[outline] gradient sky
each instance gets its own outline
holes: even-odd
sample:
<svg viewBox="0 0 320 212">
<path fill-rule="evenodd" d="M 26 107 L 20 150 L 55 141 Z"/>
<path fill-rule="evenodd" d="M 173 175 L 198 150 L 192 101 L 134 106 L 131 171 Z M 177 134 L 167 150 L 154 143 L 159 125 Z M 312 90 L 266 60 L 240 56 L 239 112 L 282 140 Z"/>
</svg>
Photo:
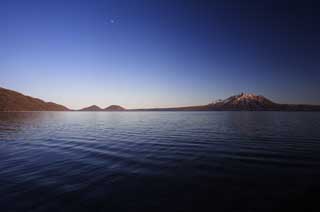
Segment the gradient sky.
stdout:
<svg viewBox="0 0 320 212">
<path fill-rule="evenodd" d="M 111 104 L 119 104 L 129 108 L 175 106 L 205 104 L 213 100 L 244 92 L 260 94 L 280 103 L 299 103 L 320 104 L 320 13 L 317 5 L 307 1 L 296 3 L 292 1 L 235 1 L 229 0 L 209 1 L 193 0 L 19 0 L 0 0 L 0 87 L 11 89 L 49 101 L 53 101 L 77 109 L 94 104 L 105 107 Z"/>
</svg>

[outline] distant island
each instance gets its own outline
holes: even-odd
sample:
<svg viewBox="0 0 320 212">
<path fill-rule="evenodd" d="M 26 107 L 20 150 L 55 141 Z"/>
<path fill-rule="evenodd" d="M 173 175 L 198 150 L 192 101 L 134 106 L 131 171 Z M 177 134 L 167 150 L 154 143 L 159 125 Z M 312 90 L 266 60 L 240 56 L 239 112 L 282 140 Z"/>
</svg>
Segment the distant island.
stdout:
<svg viewBox="0 0 320 212">
<path fill-rule="evenodd" d="M 320 111 L 320 105 L 292 104 L 282 104 L 276 103 L 260 95 L 240 93 L 242 94 L 232 96 L 224 100 L 221 100 L 205 105 L 182 107 L 160 108 L 131 109 L 127 109 L 118 105 L 112 105 L 103 109 L 95 105 L 90 106 L 79 110 L 72 110 L 62 105 L 51 102 L 46 102 L 40 99 L 35 98 L 7 89 L 0 87 L 0 111 L 4 112 L 7 111 L 55 111 L 111 111 Z"/>
<path fill-rule="evenodd" d="M 78 111 L 122 111 L 126 110 L 126 109 L 118 105 L 111 105 L 104 109 L 101 108 L 95 105 L 92 105 L 92 106 L 81 109 Z"/>
</svg>

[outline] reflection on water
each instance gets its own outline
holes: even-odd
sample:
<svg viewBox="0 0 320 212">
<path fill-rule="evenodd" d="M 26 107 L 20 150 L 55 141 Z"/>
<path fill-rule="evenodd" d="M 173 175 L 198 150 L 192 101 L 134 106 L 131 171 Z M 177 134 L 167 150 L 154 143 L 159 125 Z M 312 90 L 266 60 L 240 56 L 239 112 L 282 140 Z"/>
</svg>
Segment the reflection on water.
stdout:
<svg viewBox="0 0 320 212">
<path fill-rule="evenodd" d="M 320 113 L 251 112 L 78 112 L 28 112 L 24 113 L 0 113 L 0 211 L 140 211 L 144 210 L 155 211 L 196 211 L 203 207 L 218 211 L 273 211 L 279 209 L 317 210 L 316 199 L 319 195 L 320 159 Z"/>
</svg>

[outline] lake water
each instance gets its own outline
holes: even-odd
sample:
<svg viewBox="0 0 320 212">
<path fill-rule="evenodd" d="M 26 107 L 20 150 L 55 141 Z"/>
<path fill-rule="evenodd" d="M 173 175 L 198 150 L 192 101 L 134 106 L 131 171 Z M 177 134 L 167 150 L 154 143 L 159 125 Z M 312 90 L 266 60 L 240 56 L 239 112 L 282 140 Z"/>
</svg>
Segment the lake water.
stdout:
<svg viewBox="0 0 320 212">
<path fill-rule="evenodd" d="M 204 207 L 209 211 L 268 211 L 295 209 L 302 211 L 319 211 L 320 185 L 320 113 L 301 112 L 34 112 L 0 113 L 0 211 L 166 211 L 205 211 Z"/>
</svg>

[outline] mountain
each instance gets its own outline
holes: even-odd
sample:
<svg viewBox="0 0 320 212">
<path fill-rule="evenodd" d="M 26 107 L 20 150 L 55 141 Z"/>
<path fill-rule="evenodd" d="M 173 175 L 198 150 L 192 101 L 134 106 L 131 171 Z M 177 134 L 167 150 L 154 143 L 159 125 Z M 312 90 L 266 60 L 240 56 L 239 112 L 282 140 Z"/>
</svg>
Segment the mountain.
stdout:
<svg viewBox="0 0 320 212">
<path fill-rule="evenodd" d="M 108 111 L 122 111 L 126 110 L 126 109 L 118 105 L 111 105 L 103 110 Z"/>
<path fill-rule="evenodd" d="M 241 93 L 241 94 L 233 96 L 230 97 L 222 101 L 218 101 L 214 103 L 210 104 L 206 106 L 209 110 L 236 110 L 257 111 L 320 111 L 320 106 L 318 105 L 314 105 L 292 104 L 282 104 L 276 103 L 270 100 L 265 97 L 260 95 L 250 94 Z"/>
<path fill-rule="evenodd" d="M 140 109 L 136 109 L 133 111 L 320 111 L 320 105 L 285 104 L 279 104 L 272 101 L 261 95 L 250 94 L 240 93 L 242 94 L 232 96 L 224 100 L 220 100 L 210 104 L 197 106 L 180 107 L 166 108 L 160 108 Z"/>
<path fill-rule="evenodd" d="M 69 109 L 61 105 L 51 102 L 46 102 L 40 99 L 35 98 L 28 96 L 26 96 L 20 93 L 0 87 L 0 111 L 68 111 Z"/>
<path fill-rule="evenodd" d="M 95 105 L 93 105 L 88 107 L 87 107 L 80 110 L 78 111 L 103 111 L 103 109 Z"/>
<path fill-rule="evenodd" d="M 215 103 L 218 104 L 229 105 L 240 106 L 268 106 L 277 104 L 275 103 L 261 95 L 249 94 L 241 93 L 241 94 L 233 96 L 230 97 L 223 101 L 219 101 Z"/>
<path fill-rule="evenodd" d="M 221 101 L 218 101 L 209 105 L 209 107 L 218 108 L 234 109 L 243 110 L 262 110 L 275 107 L 277 106 L 277 104 L 268 99 L 263 96 L 260 95 L 250 94 L 241 93 L 241 94 L 233 96 Z"/>
</svg>

